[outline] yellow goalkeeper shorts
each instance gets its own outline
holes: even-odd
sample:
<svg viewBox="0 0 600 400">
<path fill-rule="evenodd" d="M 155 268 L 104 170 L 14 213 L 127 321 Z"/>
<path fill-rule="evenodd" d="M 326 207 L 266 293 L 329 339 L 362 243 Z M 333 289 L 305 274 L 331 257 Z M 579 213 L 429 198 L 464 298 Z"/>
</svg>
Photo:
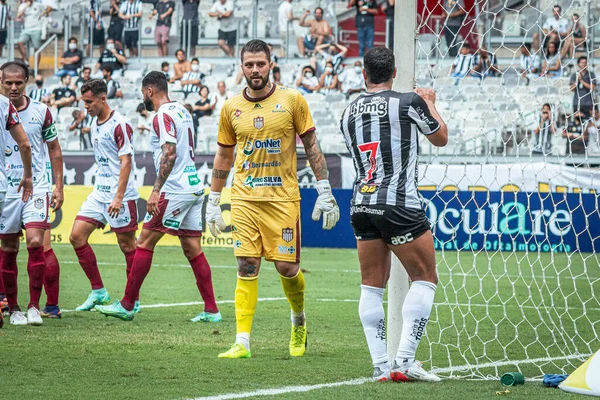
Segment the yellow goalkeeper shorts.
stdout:
<svg viewBox="0 0 600 400">
<path fill-rule="evenodd" d="M 284 202 L 274 202 L 266 201 L 262 202 L 233 200 L 231 206 L 232 235 L 234 247 L 234 256 L 239 257 L 263 257 L 269 261 L 300 262 L 301 235 L 300 220 L 300 201 Z"/>
</svg>

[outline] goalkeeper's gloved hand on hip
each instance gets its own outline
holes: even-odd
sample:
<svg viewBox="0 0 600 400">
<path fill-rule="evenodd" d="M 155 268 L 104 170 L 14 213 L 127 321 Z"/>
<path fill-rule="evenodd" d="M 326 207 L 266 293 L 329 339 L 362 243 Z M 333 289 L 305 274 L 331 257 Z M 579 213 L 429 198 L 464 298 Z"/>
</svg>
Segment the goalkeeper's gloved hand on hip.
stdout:
<svg viewBox="0 0 600 400">
<path fill-rule="evenodd" d="M 328 230 L 332 229 L 336 225 L 339 220 L 340 215 L 339 208 L 332 192 L 330 184 L 328 180 L 322 180 L 317 182 L 316 187 L 318 195 L 312 214 L 312 220 L 317 221 L 323 216 L 323 229 Z"/>
<path fill-rule="evenodd" d="M 211 191 L 209 195 L 208 200 L 206 211 L 206 219 L 210 232 L 215 237 L 219 236 L 225 229 L 226 225 L 223 219 L 220 204 L 221 192 L 213 192 Z"/>
</svg>

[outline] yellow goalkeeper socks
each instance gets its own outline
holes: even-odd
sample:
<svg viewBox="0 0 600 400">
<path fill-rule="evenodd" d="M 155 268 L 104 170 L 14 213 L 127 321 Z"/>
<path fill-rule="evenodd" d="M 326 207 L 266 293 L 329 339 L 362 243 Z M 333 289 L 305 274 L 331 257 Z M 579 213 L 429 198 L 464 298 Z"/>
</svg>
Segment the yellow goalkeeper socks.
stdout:
<svg viewBox="0 0 600 400">
<path fill-rule="evenodd" d="M 296 325 L 304 325 L 304 305 L 305 279 L 301 270 L 299 270 L 296 276 L 290 278 L 280 275 L 283 289 L 291 307 L 292 315 L 292 322 Z"/>
<path fill-rule="evenodd" d="M 245 347 L 249 350 L 249 338 L 252 326 L 253 318 L 256 309 L 258 298 L 258 277 L 238 277 L 235 293 L 236 334 L 237 341 L 244 342 Z"/>
</svg>

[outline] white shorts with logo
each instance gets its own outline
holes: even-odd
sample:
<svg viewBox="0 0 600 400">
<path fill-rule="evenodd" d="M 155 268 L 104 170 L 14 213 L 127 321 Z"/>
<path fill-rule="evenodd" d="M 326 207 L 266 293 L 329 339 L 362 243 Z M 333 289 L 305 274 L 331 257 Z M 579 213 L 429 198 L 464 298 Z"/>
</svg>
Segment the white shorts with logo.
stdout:
<svg viewBox="0 0 600 400">
<path fill-rule="evenodd" d="M 50 229 L 49 217 L 50 197 L 46 192 L 42 194 L 36 195 L 26 202 L 23 202 L 21 197 L 5 199 L 4 206 L 0 215 L 0 238 L 10 238 L 22 235 L 22 229 Z"/>
<path fill-rule="evenodd" d="M 123 201 L 119 215 L 115 218 L 108 214 L 109 203 L 99 201 L 90 195 L 82 205 L 80 210 L 76 217 L 76 220 L 87 222 L 97 226 L 100 230 L 108 223 L 114 233 L 120 233 L 136 231 L 138 226 L 137 217 L 137 207 L 136 200 Z"/>
<path fill-rule="evenodd" d="M 201 237 L 202 233 L 202 212 L 204 200 L 204 193 L 192 194 L 186 194 L 168 193 L 162 192 L 158 204 L 159 213 L 154 217 L 147 213 L 144 222 L 143 228 L 148 230 L 161 232 L 180 237 Z"/>
</svg>

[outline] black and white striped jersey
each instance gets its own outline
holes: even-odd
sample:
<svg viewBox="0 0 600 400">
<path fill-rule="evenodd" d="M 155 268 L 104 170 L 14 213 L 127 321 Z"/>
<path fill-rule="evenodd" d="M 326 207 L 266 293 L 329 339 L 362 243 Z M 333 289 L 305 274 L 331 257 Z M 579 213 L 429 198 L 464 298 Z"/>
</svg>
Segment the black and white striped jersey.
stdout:
<svg viewBox="0 0 600 400">
<path fill-rule="evenodd" d="M 137 0 L 132 1 L 134 2 L 130 1 L 122 2 L 120 10 L 123 15 L 133 15 L 142 12 L 142 2 Z M 129 31 L 138 30 L 138 25 L 140 22 L 140 17 L 135 17 L 125 20 L 124 21 L 124 30 Z"/>
<path fill-rule="evenodd" d="M 349 151 L 352 156 L 357 176 L 354 187 L 353 205 L 389 205 L 412 208 L 421 208 L 421 203 L 417 188 L 418 131 L 427 135 L 432 134 L 440 128 L 438 121 L 432 116 L 426 102 L 416 93 L 403 93 L 388 90 L 375 93 L 365 93 L 353 101 L 342 113 L 341 128 Z"/>
<path fill-rule="evenodd" d="M 36 87 L 30 91 L 28 97 L 38 102 L 42 102 L 43 98 L 50 95 L 50 93 L 47 88 L 38 88 Z"/>
<path fill-rule="evenodd" d="M 0 30 L 7 30 L 8 22 L 8 17 L 9 19 L 11 9 L 9 5 L 0 3 Z"/>
<path fill-rule="evenodd" d="M 101 8 L 102 7 L 101 0 L 90 0 L 90 4 L 89 11 L 90 13 L 93 12 L 96 19 L 101 25 L 103 25 L 102 21 L 102 17 Z M 89 23 L 95 30 L 96 28 L 96 22 L 93 17 L 89 14 Z"/>
</svg>

